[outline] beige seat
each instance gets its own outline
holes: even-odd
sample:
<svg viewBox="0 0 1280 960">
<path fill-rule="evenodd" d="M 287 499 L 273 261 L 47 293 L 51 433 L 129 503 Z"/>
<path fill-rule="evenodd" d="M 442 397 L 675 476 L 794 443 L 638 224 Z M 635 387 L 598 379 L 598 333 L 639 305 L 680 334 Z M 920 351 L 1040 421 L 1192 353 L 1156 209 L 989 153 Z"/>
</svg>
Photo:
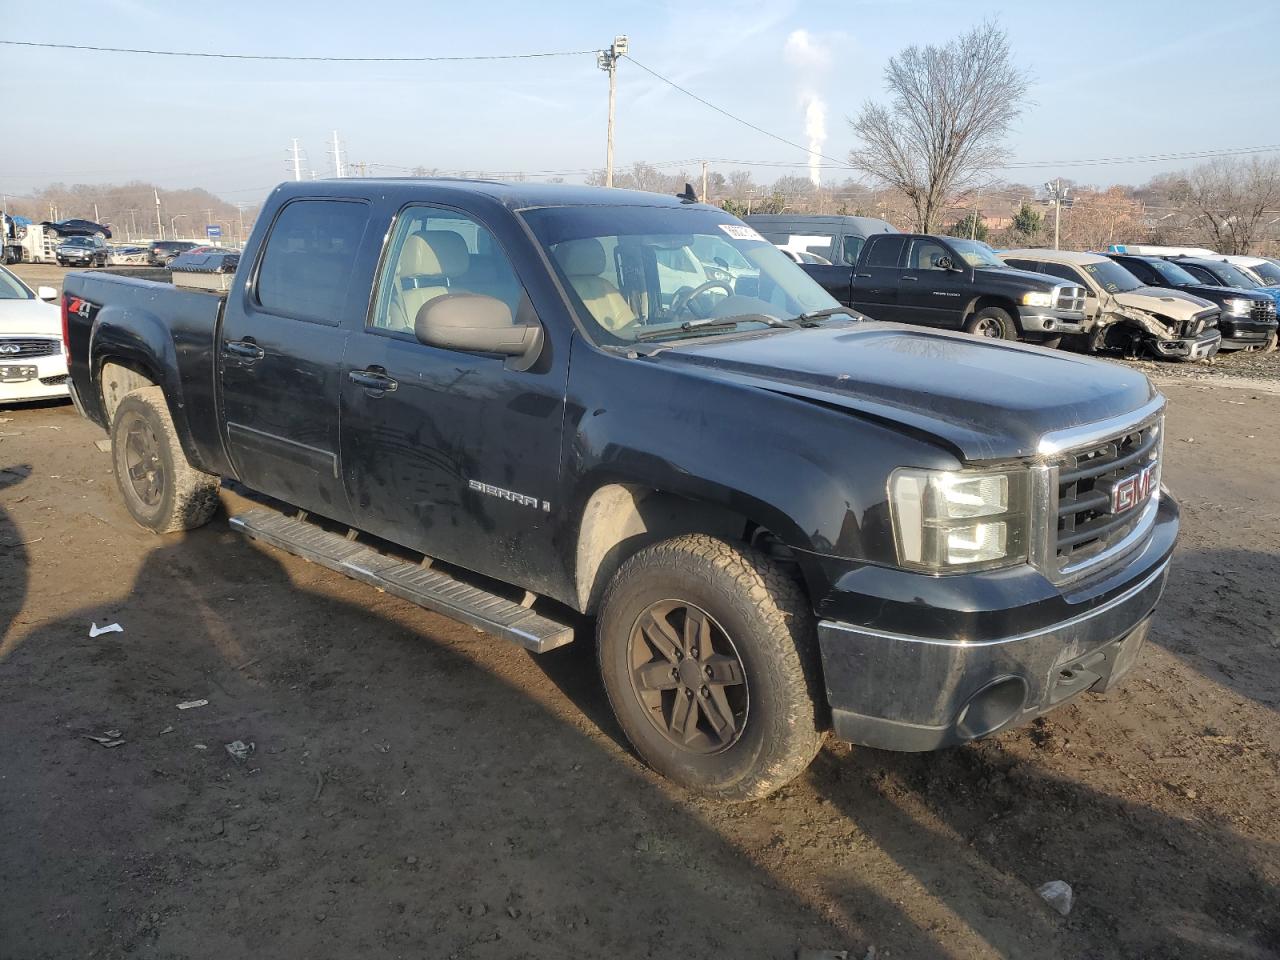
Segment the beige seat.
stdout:
<svg viewBox="0 0 1280 960">
<path fill-rule="evenodd" d="M 617 332 L 636 321 L 636 316 L 616 286 L 602 276 L 608 264 L 606 253 L 601 242 L 593 237 L 559 243 L 554 253 L 568 280 L 596 322 L 610 332 Z"/>
<path fill-rule="evenodd" d="M 386 325 L 391 329 L 413 332 L 418 310 L 429 301 L 449 293 L 453 283 L 467 271 L 469 264 L 469 253 L 462 237 L 453 231 L 422 231 L 408 235 L 401 251 L 394 277 L 395 286 L 391 296 Z"/>
</svg>

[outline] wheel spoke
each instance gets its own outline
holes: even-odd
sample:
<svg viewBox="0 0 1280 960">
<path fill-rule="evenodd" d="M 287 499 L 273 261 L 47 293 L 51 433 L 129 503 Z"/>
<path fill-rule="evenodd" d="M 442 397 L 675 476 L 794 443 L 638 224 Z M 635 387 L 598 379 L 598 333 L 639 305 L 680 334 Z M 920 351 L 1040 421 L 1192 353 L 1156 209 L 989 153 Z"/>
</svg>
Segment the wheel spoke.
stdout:
<svg viewBox="0 0 1280 960">
<path fill-rule="evenodd" d="M 678 686 L 678 680 L 671 665 L 664 661 L 653 661 L 639 667 L 634 670 L 635 681 L 638 688 L 644 690 L 653 690 L 657 691 L 673 689 Z"/>
<path fill-rule="evenodd" d="M 670 724 L 670 730 L 681 742 L 687 742 L 696 728 L 696 708 L 694 698 L 686 696 L 685 691 L 677 691 L 672 708 Z"/>
<path fill-rule="evenodd" d="M 135 483 L 143 480 L 149 470 L 145 462 L 139 461 L 127 469 L 130 477 Z"/>
<path fill-rule="evenodd" d="M 742 684 L 744 680 L 742 669 L 736 658 L 717 654 L 707 657 L 704 670 L 710 671 L 706 674 L 709 685 L 730 686 Z"/>
<path fill-rule="evenodd" d="M 715 732 L 717 739 L 722 743 L 727 742 L 733 736 L 735 725 L 732 710 L 721 687 L 709 687 L 707 696 L 701 699 L 700 705 L 703 714 Z"/>
<path fill-rule="evenodd" d="M 709 619 L 700 611 L 690 607 L 686 609 L 684 627 L 684 652 L 698 659 L 704 659 L 712 653 L 712 649 Z"/>
<path fill-rule="evenodd" d="M 650 612 L 641 626 L 644 636 L 653 647 L 672 664 L 678 663 L 681 658 L 681 646 L 679 637 L 664 616 Z"/>
</svg>

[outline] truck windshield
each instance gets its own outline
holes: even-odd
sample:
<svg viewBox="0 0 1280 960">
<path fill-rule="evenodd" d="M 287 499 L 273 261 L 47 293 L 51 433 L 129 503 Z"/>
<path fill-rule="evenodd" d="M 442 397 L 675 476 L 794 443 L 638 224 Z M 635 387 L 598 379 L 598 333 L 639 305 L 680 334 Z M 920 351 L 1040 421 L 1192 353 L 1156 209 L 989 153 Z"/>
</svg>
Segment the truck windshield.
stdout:
<svg viewBox="0 0 1280 960">
<path fill-rule="evenodd" d="M 1176 286 L 1197 285 L 1201 282 L 1190 273 L 1181 267 L 1169 261 L 1155 258 L 1144 261 L 1157 272 L 1163 279 Z"/>
<path fill-rule="evenodd" d="M 1261 278 L 1264 286 L 1270 287 L 1280 285 L 1280 268 L 1268 261 L 1264 261 L 1255 265 L 1251 265 L 1249 269 Z"/>
<path fill-rule="evenodd" d="M 964 239 L 948 238 L 948 242 L 970 267 L 994 267 L 1003 268 L 1007 266 L 986 243 Z"/>
<path fill-rule="evenodd" d="M 1110 293 L 1128 292 L 1139 288 L 1142 284 L 1134 275 L 1118 264 L 1109 260 L 1101 260 L 1097 262 L 1081 264 L 1082 269 L 1104 290 Z"/>
<path fill-rule="evenodd" d="M 1257 282 L 1231 264 L 1224 261 L 1214 261 L 1207 268 L 1217 279 L 1222 285 L 1247 289 L 1259 287 Z"/>
<path fill-rule="evenodd" d="M 34 299 L 34 293 L 14 275 L 0 266 L 0 300 L 25 300 Z"/>
<path fill-rule="evenodd" d="M 732 332 L 763 330 L 803 314 L 837 308 L 839 304 L 782 252 L 749 227 L 720 212 L 696 208 L 624 206 L 568 206 L 533 209 L 522 213 L 573 298 L 592 338 L 603 344 L 629 344 L 640 340 L 665 341 Z M 698 253 L 712 249 L 720 251 L 710 264 Z"/>
</svg>

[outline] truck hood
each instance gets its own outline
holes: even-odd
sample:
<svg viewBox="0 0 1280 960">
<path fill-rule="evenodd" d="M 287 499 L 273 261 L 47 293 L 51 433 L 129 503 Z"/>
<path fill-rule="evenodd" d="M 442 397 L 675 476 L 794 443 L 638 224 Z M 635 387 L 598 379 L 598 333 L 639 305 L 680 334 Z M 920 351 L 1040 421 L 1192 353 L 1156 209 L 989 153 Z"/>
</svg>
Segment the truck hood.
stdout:
<svg viewBox="0 0 1280 960">
<path fill-rule="evenodd" d="M 1196 296 L 1200 296 L 1204 294 L 1227 296 L 1261 302 L 1263 303 L 1273 298 L 1257 290 L 1205 284 L 1199 284 L 1179 289 Z"/>
<path fill-rule="evenodd" d="M 1216 304 L 1181 290 L 1143 286 L 1132 291 L 1110 294 L 1117 301 L 1124 306 L 1130 307 L 1167 317 L 1177 321 L 1184 321 L 1207 309 L 1216 308 Z"/>
<path fill-rule="evenodd" d="M 27 336 L 53 336 L 61 338 L 61 315 L 58 307 L 38 299 L 22 300 L 0 299 L 0 337 Z"/>
<path fill-rule="evenodd" d="M 1021 282 L 1035 289 L 1042 290 L 1049 290 L 1058 285 L 1073 285 L 1068 281 L 1058 278 L 1019 268 L 1005 266 L 1007 267 L 977 267 L 974 271 L 984 274 L 994 274 Z"/>
<path fill-rule="evenodd" d="M 1104 420 L 1138 410 L 1157 394 L 1145 375 L 1121 366 L 1047 349 L 869 320 L 839 327 L 779 332 L 745 339 L 713 340 L 662 350 L 653 356 L 654 362 L 698 369 L 703 375 L 831 407 L 928 435 L 970 462 L 1034 456 L 1043 433 Z"/>
</svg>

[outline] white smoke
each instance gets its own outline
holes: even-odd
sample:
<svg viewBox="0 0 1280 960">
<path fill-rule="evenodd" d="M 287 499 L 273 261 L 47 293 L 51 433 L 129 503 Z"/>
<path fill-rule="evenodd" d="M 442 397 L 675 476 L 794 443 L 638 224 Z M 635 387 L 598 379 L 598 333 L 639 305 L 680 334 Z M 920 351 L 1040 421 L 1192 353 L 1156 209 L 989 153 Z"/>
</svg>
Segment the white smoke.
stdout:
<svg viewBox="0 0 1280 960">
<path fill-rule="evenodd" d="M 827 138 L 826 121 L 827 105 L 817 91 L 830 64 L 830 50 L 804 29 L 797 29 L 788 36 L 784 45 L 784 57 L 796 74 L 799 101 L 804 113 L 805 129 L 809 150 L 809 178 L 815 186 L 819 186 L 821 157 Z"/>
</svg>

